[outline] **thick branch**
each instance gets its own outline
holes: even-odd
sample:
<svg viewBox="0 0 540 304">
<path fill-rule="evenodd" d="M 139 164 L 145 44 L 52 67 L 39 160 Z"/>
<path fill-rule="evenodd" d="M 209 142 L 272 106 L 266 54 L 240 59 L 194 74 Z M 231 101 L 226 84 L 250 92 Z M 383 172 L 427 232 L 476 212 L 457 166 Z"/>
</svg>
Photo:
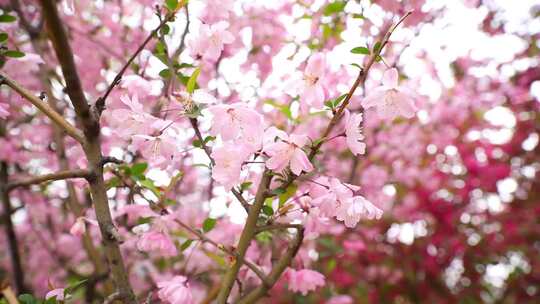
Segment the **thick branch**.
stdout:
<svg viewBox="0 0 540 304">
<path fill-rule="evenodd" d="M 68 135 L 72 137 L 79 142 L 82 143 L 84 142 L 83 135 L 77 128 L 72 125 L 53 109 L 45 102 L 31 93 L 31 92 L 22 86 L 17 82 L 5 74 L 0 71 L 0 84 L 5 84 L 7 85 L 27 100 L 35 106 L 55 123 L 65 131 Z"/>
<path fill-rule="evenodd" d="M 87 170 L 81 169 L 74 170 L 69 170 L 61 171 L 53 173 L 36 176 L 21 180 L 8 183 L 7 188 L 8 191 L 15 189 L 13 188 L 28 186 L 45 182 L 68 179 L 73 178 L 88 178 L 91 176 L 91 172 Z"/>
<path fill-rule="evenodd" d="M 66 82 L 66 89 L 72 103 L 79 119 L 84 127 L 84 134 L 95 136 L 99 131 L 98 121 L 92 116 L 89 105 L 88 105 L 75 63 L 74 57 L 70 43 L 62 21 L 59 16 L 57 8 L 57 2 L 53 0 L 40 0 L 42 11 L 46 24 L 48 34 L 56 53 L 56 56 L 60 64 L 64 78 Z"/>
<path fill-rule="evenodd" d="M 8 172 L 7 164 L 4 162 L 0 162 L 0 197 L 5 216 L 5 229 L 9 252 L 12 263 L 12 270 L 14 275 L 16 288 L 19 293 L 22 293 L 28 291 L 24 281 L 24 275 L 25 273 L 22 264 L 18 243 L 18 239 L 16 234 L 14 225 L 11 218 L 12 211 L 12 207 L 8 191 L 7 192 Z"/>
<path fill-rule="evenodd" d="M 261 180 L 259 184 L 253 205 L 250 207 L 244 228 L 237 246 L 237 251 L 239 258 L 243 260 L 255 233 L 257 221 L 267 195 L 267 191 L 271 181 L 272 177 L 269 170 L 266 169 L 262 174 Z M 224 276 L 219 295 L 218 293 L 217 303 L 222 304 L 226 303 L 239 271 L 241 264 L 235 261 Z"/>
</svg>

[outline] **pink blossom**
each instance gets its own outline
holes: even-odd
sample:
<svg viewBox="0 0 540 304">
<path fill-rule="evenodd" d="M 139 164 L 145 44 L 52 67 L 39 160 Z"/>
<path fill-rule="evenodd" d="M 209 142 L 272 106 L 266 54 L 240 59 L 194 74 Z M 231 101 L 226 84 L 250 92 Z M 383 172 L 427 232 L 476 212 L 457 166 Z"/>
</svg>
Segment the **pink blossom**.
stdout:
<svg viewBox="0 0 540 304">
<path fill-rule="evenodd" d="M 354 302 L 353 298 L 351 296 L 347 295 L 336 295 L 338 296 L 334 296 L 327 301 L 326 304 L 353 304 Z"/>
<path fill-rule="evenodd" d="M 318 108 L 323 108 L 325 97 L 325 91 L 323 85 L 323 78 L 325 73 L 326 61 L 323 54 L 318 53 L 313 55 L 309 58 L 301 79 L 296 79 L 291 84 L 293 93 L 300 95 L 300 99 L 302 108 L 307 109 L 309 105 Z"/>
<path fill-rule="evenodd" d="M 195 303 L 193 299 L 192 293 L 188 282 L 186 277 L 182 276 L 175 276 L 170 280 L 157 282 L 157 286 L 159 289 L 158 293 L 158 297 L 163 301 L 167 303 L 174 304 L 190 304 Z"/>
<path fill-rule="evenodd" d="M 294 292 L 299 292 L 303 295 L 306 295 L 309 291 L 313 291 L 319 287 L 325 286 L 325 277 L 319 272 L 307 269 L 296 270 L 289 268 L 287 271 L 286 276 L 288 280 L 288 289 Z"/>
<path fill-rule="evenodd" d="M 356 226 L 359 221 L 363 218 L 372 219 L 380 219 L 382 215 L 383 211 L 375 206 L 370 202 L 361 196 L 356 196 L 352 198 L 347 200 L 341 204 L 336 213 L 336 218 L 339 220 L 344 222 L 345 226 L 352 228 Z"/>
<path fill-rule="evenodd" d="M 211 155 L 215 161 L 215 165 L 212 169 L 212 177 L 221 184 L 228 190 L 240 183 L 240 175 L 243 163 L 250 153 L 244 146 L 231 143 L 227 143 L 224 145 L 214 149 Z"/>
<path fill-rule="evenodd" d="M 64 299 L 64 288 L 58 288 L 50 291 L 46 294 L 45 299 L 56 298 L 57 301 L 63 301 Z"/>
<path fill-rule="evenodd" d="M 176 256 L 178 253 L 176 247 L 174 243 L 166 232 L 160 229 L 153 229 L 143 234 L 139 240 L 137 244 L 138 249 L 142 251 L 149 252 L 153 252 L 157 253 L 162 256 Z"/>
<path fill-rule="evenodd" d="M 70 233 L 75 236 L 79 236 L 78 237 L 82 235 L 86 232 L 86 224 L 84 218 L 85 217 L 78 217 L 75 222 L 72 226 L 70 230 Z"/>
<path fill-rule="evenodd" d="M 116 132 L 122 137 L 128 137 L 134 134 L 147 134 L 151 129 L 152 124 L 156 121 L 156 118 L 145 112 L 143 107 L 136 94 L 131 97 L 124 95 L 119 98 L 123 103 L 129 107 L 129 109 L 116 109 L 111 112 L 111 125 L 114 127 Z"/>
<path fill-rule="evenodd" d="M 347 144 L 349 148 L 354 155 L 364 154 L 366 149 L 366 144 L 362 141 L 364 140 L 364 136 L 361 131 L 361 125 L 363 118 L 361 113 L 349 114 L 347 110 L 345 131 Z"/>
<path fill-rule="evenodd" d="M 306 154 L 301 148 L 306 145 L 308 141 L 308 136 L 293 134 L 282 138 L 276 142 L 269 144 L 263 151 L 271 157 L 266 161 L 266 165 L 269 169 L 280 172 L 284 170 L 289 165 L 292 172 L 297 175 L 300 175 L 302 171 L 309 172 L 313 170 L 313 166 L 310 162 Z"/>
<path fill-rule="evenodd" d="M 203 24 L 200 26 L 198 34 L 187 41 L 188 48 L 193 56 L 197 57 L 201 56 L 203 59 L 211 61 L 216 61 L 219 57 L 224 48 L 224 44 L 231 44 L 234 40 L 234 36 L 227 30 L 228 26 L 228 22 L 222 21 L 211 25 Z"/>
<path fill-rule="evenodd" d="M 0 118 L 3 119 L 7 118 L 9 115 L 10 114 L 8 110 L 9 108 L 9 104 L 0 103 Z"/>
<path fill-rule="evenodd" d="M 213 115 L 210 133 L 215 136 L 220 135 L 224 141 L 234 140 L 239 138 L 241 143 L 243 143 L 250 147 L 253 152 L 261 148 L 264 130 L 263 129 L 263 120 L 261 115 L 257 112 L 249 108 L 244 103 L 235 103 L 230 105 L 217 105 L 209 107 L 208 109 Z"/>
<path fill-rule="evenodd" d="M 121 87 L 126 89 L 130 93 L 128 94 L 144 97 L 152 95 L 152 86 L 151 82 L 138 75 L 129 75 L 122 77 Z"/>
<path fill-rule="evenodd" d="M 412 94 L 408 93 L 406 89 L 398 87 L 398 77 L 399 77 L 397 69 L 393 68 L 386 71 L 383 76 L 382 85 L 372 90 L 362 102 L 362 105 L 366 108 L 376 107 L 377 112 L 380 118 L 391 120 L 401 115 L 407 118 L 412 118 L 417 110 L 413 99 Z"/>
<path fill-rule="evenodd" d="M 161 134 L 157 136 L 140 135 L 136 135 L 132 136 L 132 144 L 135 149 L 139 150 L 144 157 L 148 159 L 153 161 L 153 163 L 157 165 L 164 164 L 173 160 L 178 152 L 177 144 L 177 140 L 173 137 L 167 134 Z"/>
<path fill-rule="evenodd" d="M 206 9 L 204 9 L 201 18 L 203 20 L 207 23 L 211 23 L 219 20 L 223 20 L 229 18 L 229 13 L 234 10 L 234 0 L 206 0 Z"/>
<path fill-rule="evenodd" d="M 217 102 L 214 96 L 201 89 L 197 89 L 192 93 L 188 93 L 187 91 L 173 92 L 172 94 L 177 97 L 179 101 L 187 112 L 189 112 L 198 104 L 212 104 Z"/>
</svg>

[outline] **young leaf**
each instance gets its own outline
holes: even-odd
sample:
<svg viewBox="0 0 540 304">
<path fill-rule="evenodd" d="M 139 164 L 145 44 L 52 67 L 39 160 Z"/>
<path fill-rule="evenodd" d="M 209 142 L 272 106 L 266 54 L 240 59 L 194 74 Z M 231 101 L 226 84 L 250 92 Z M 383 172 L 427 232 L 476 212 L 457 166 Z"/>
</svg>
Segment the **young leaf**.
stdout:
<svg viewBox="0 0 540 304">
<path fill-rule="evenodd" d="M 148 164 L 146 163 L 135 163 L 131 168 L 131 174 L 134 175 L 140 175 L 144 173 L 148 167 Z"/>
<path fill-rule="evenodd" d="M 183 244 L 182 242 L 181 248 L 180 246 L 181 251 L 185 251 L 186 249 L 190 247 L 190 246 L 193 242 L 195 240 L 191 239 L 186 240 Z"/>
<path fill-rule="evenodd" d="M 373 53 L 378 53 L 382 50 L 380 50 L 381 46 L 381 42 L 379 41 L 377 41 L 374 46 L 373 49 Z"/>
<path fill-rule="evenodd" d="M 4 56 L 14 58 L 20 58 L 25 56 L 25 53 L 20 51 L 12 50 L 8 50 L 3 53 Z"/>
<path fill-rule="evenodd" d="M 352 49 L 351 50 L 350 52 L 354 54 L 361 54 L 368 55 L 370 54 L 370 50 L 366 47 L 356 47 Z"/>
<path fill-rule="evenodd" d="M 197 79 L 200 73 L 200 67 L 197 67 L 189 79 L 186 86 L 186 89 L 188 93 L 193 93 L 195 89 Z"/>
<path fill-rule="evenodd" d="M 263 213 L 268 216 L 272 216 L 274 213 L 274 211 L 272 207 L 266 205 L 265 204 L 262 208 Z"/>
<path fill-rule="evenodd" d="M 8 38 L 8 34 L 3 32 L 1 33 L 0 34 L 0 43 L 1 43 L 5 42 Z"/>
<path fill-rule="evenodd" d="M 208 218 L 203 222 L 203 230 L 205 233 L 210 231 L 215 227 L 216 223 L 216 219 Z"/>
<path fill-rule="evenodd" d="M 167 8 L 171 11 L 173 11 L 177 8 L 178 4 L 178 0 L 166 0 L 166 4 Z"/>
<path fill-rule="evenodd" d="M 251 181 L 247 181 L 249 182 L 245 182 L 240 185 L 240 190 L 243 192 L 247 190 L 251 187 L 252 183 Z"/>
<path fill-rule="evenodd" d="M 16 21 L 16 17 L 15 17 L 11 15 L 6 14 L 2 14 L 1 16 L 0 14 L 0 23 L 8 23 Z"/>
</svg>

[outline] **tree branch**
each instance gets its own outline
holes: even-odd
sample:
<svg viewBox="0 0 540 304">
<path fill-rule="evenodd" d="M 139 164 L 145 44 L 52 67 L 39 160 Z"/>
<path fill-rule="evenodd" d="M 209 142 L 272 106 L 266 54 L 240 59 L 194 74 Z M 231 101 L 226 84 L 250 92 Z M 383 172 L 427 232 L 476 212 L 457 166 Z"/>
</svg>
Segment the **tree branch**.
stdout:
<svg viewBox="0 0 540 304">
<path fill-rule="evenodd" d="M 265 169 L 262 175 L 257 191 L 253 205 L 249 208 L 248 216 L 237 246 L 237 252 L 240 260 L 244 258 L 252 239 L 255 234 L 257 221 L 267 195 L 267 190 L 270 184 L 272 177 L 269 170 Z M 220 291 L 217 298 L 217 303 L 222 304 L 226 303 L 237 276 L 239 270 L 241 265 L 240 263 L 234 262 L 225 275 L 223 279 Z"/>
<path fill-rule="evenodd" d="M 21 180 L 8 183 L 7 190 L 10 191 L 18 187 L 23 187 L 50 181 L 63 180 L 73 178 L 88 178 L 91 176 L 91 172 L 87 170 L 83 169 L 77 169 L 73 170 L 66 170 L 53 173 L 36 176 Z"/>
<path fill-rule="evenodd" d="M 72 125 L 53 109 L 45 102 L 31 93 L 31 92 L 22 86 L 17 82 L 4 73 L 0 72 L 0 84 L 5 84 L 11 88 L 35 106 L 55 123 L 65 131 L 68 135 L 72 137 L 80 143 L 84 143 L 83 134 L 77 128 Z"/>
<path fill-rule="evenodd" d="M 253 263 L 244 258 L 240 257 L 237 252 L 231 250 L 207 237 L 202 233 L 192 228 L 188 225 L 176 219 L 175 222 L 187 230 L 191 233 L 195 235 L 204 243 L 208 243 L 239 261 L 244 264 L 256 274 L 261 280 L 263 284 L 267 284 L 267 280 L 265 274 Z"/>
<path fill-rule="evenodd" d="M 297 228 L 297 233 L 294 240 L 290 243 L 287 250 L 283 256 L 277 261 L 269 275 L 268 274 L 269 285 L 264 285 L 260 286 L 253 290 L 244 297 L 239 300 L 236 304 L 241 304 L 256 303 L 260 298 L 264 297 L 267 293 L 273 286 L 278 280 L 286 269 L 290 264 L 292 260 L 296 255 L 303 241 L 304 235 L 304 227 L 294 227 Z"/>
<path fill-rule="evenodd" d="M 74 56 L 70 45 L 69 40 L 56 6 L 57 2 L 53 0 L 40 0 L 43 15 L 46 22 L 47 31 L 50 39 L 55 50 L 56 56 L 60 64 L 64 78 L 66 82 L 66 91 L 73 105 L 78 118 L 84 127 L 84 133 L 95 137 L 99 130 L 99 125 L 97 120 L 93 117 L 86 99 L 74 59 Z"/>
<path fill-rule="evenodd" d="M 97 113 L 101 114 L 105 108 L 105 104 L 106 100 L 114 88 L 119 84 L 121 80 L 123 75 L 127 69 L 139 54 L 146 46 L 156 35 L 161 28 L 168 22 L 172 20 L 175 16 L 176 11 L 168 14 L 160 23 L 147 37 L 134 53 L 132 55 L 116 75 L 112 82 L 108 86 L 103 96 L 96 101 L 95 106 Z"/>
</svg>

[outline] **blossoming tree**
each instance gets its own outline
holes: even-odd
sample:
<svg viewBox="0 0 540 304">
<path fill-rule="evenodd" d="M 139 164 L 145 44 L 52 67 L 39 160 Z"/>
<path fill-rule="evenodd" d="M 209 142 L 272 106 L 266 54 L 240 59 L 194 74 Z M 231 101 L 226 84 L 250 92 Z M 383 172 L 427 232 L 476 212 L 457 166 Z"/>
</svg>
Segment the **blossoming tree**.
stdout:
<svg viewBox="0 0 540 304">
<path fill-rule="evenodd" d="M 1 287 L 7 303 L 74 301 L 97 302 L 229 303 L 290 302 L 291 294 L 304 295 L 335 283 L 345 290 L 350 287 L 332 272 L 347 268 L 345 261 L 337 262 L 334 250 L 347 249 L 351 255 L 366 249 L 366 243 L 381 240 L 360 241 L 357 226 L 377 234 L 376 223 L 389 213 L 388 174 L 430 202 L 428 194 L 444 188 L 451 178 L 439 175 L 436 160 L 423 154 L 459 144 L 457 137 L 444 133 L 459 123 L 481 124 L 459 106 L 436 107 L 418 90 L 420 79 L 408 78 L 399 61 L 424 25 L 435 21 L 445 9 L 424 10 L 424 1 L 292 1 L 134 0 L 106 1 L 2 0 L 1 9 L 0 139 L 2 222 L 5 228 L 1 267 L 8 271 Z M 332 303 L 353 303 L 352 296 L 316 295 L 313 301 L 328 300 Z M 396 212 L 406 212 L 414 199 L 411 193 Z M 415 188 L 411 180 L 423 180 L 426 185 Z M 507 176 L 496 169 L 494 182 Z M 467 146 L 459 146 L 461 154 L 472 153 Z M 323 269 L 320 262 L 333 263 L 332 269 Z M 434 61 L 424 57 L 426 71 Z M 422 121 L 429 111 L 433 124 Z M 470 83 L 462 79 L 462 94 Z M 391 164 L 392 170 L 385 169 L 380 162 Z M 291 293 L 278 293 L 284 285 Z M 321 249 L 321 241 L 331 248 Z M 471 105 L 481 110 L 481 103 Z"/>
</svg>

